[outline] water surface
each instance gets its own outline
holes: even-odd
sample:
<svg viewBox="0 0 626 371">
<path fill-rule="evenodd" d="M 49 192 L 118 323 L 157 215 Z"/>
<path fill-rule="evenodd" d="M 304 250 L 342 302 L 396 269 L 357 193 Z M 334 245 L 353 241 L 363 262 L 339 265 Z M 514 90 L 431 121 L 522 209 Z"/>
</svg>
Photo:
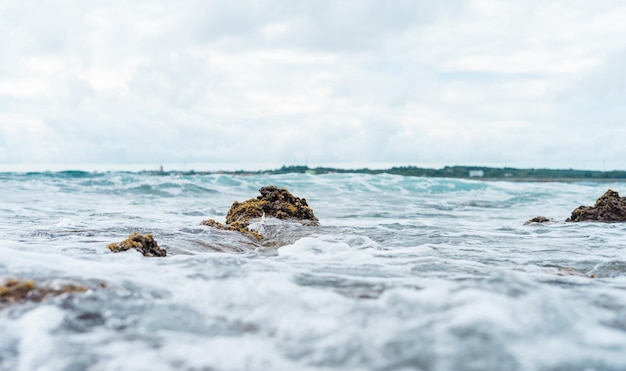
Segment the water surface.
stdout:
<svg viewBox="0 0 626 371">
<path fill-rule="evenodd" d="M 556 223 L 523 226 L 524 221 L 540 214 L 563 221 L 577 205 L 590 205 L 609 188 L 626 193 L 624 183 L 513 183 L 356 174 L 256 176 L 202 175 L 156 175 L 137 173 L 62 172 L 58 173 L 0 173 L 0 282 L 12 276 L 50 284 L 79 283 L 94 288 L 83 294 L 62 295 L 42 303 L 27 303 L 0 308 L 0 370 L 448 370 L 626 370 L 626 224 Z M 320 227 L 305 227 L 268 220 L 256 226 L 270 237 L 261 244 L 237 233 L 217 230 L 199 224 L 205 218 L 223 221 L 232 201 L 256 197 L 259 187 L 271 184 L 287 188 L 298 197 L 305 197 L 320 221 Z M 113 255 L 105 246 L 120 241 L 133 232 L 151 233 L 168 252 L 167 258 L 145 258 L 135 251 Z"/>
</svg>

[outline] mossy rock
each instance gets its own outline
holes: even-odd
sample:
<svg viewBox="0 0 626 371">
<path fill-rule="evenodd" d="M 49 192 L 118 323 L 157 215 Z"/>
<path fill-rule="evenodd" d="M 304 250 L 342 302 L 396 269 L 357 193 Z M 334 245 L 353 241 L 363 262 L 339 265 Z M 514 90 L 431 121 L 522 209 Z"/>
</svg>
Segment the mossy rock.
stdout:
<svg viewBox="0 0 626 371">
<path fill-rule="evenodd" d="M 572 212 L 571 216 L 565 221 L 568 222 L 597 221 L 604 222 L 626 222 L 626 197 L 620 197 L 618 192 L 608 189 L 596 202 L 594 206 L 580 206 L 574 210 Z"/>
<path fill-rule="evenodd" d="M 270 185 L 260 189 L 261 196 L 242 202 L 235 201 L 229 210 L 226 217 L 226 224 L 219 223 L 212 219 L 203 221 L 202 224 L 220 229 L 238 231 L 248 236 L 257 240 L 263 239 L 263 235 L 258 232 L 248 228 L 251 223 L 263 217 L 271 217 L 283 220 L 295 220 L 306 225 L 318 225 L 318 220 L 304 198 L 300 198 L 293 195 L 286 189 Z"/>
<path fill-rule="evenodd" d="M 59 287 L 37 285 L 33 280 L 23 280 L 8 278 L 5 283 L 0 286 L 0 303 L 11 304 L 28 301 L 37 302 L 66 293 L 79 293 L 87 291 L 89 289 L 84 286 L 71 284 L 58 286 Z"/>
<path fill-rule="evenodd" d="M 294 196 L 286 189 L 270 185 L 259 190 L 261 196 L 240 203 L 235 201 L 231 207 L 226 217 L 226 223 L 230 225 L 235 223 L 239 223 L 246 227 L 254 220 L 264 216 L 268 217 L 272 217 L 283 220 L 297 220 L 305 224 L 314 225 L 318 225 L 318 219 L 314 216 L 313 211 L 308 205 L 305 199 Z"/>
<path fill-rule="evenodd" d="M 254 230 L 250 230 L 247 226 L 244 226 L 239 223 L 234 223 L 230 225 L 225 225 L 216 221 L 213 219 L 209 219 L 201 222 L 201 224 L 219 229 L 226 230 L 230 230 L 237 231 L 247 236 L 260 241 L 264 237 L 260 233 Z"/>
<path fill-rule="evenodd" d="M 113 243 L 108 245 L 108 249 L 115 253 L 126 251 L 130 249 L 135 249 L 142 253 L 145 257 L 165 257 L 167 254 L 166 250 L 158 246 L 158 245 L 152 234 L 142 235 L 137 232 L 134 232 L 125 240 L 119 243 Z"/>
</svg>

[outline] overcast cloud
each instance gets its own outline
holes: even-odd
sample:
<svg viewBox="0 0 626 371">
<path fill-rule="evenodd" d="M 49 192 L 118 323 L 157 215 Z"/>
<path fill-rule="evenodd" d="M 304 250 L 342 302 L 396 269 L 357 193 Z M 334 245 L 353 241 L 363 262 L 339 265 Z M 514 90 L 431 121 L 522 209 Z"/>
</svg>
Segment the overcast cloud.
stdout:
<svg viewBox="0 0 626 371">
<path fill-rule="evenodd" d="M 165 1 L 7 0 L 0 2 L 0 164 L 144 164 L 207 163 L 244 167 L 256 164 L 362 165 L 367 164 L 462 165 L 482 164 L 502 166 L 626 169 L 626 3 L 622 1 L 414 1 L 395 0 L 313 1 Z"/>
</svg>

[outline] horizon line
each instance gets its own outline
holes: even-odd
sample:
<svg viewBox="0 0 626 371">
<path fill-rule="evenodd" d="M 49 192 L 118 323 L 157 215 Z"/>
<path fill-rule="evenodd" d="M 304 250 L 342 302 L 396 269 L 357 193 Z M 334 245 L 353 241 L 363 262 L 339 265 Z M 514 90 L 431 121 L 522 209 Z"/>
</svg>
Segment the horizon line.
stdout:
<svg viewBox="0 0 626 371">
<path fill-rule="evenodd" d="M 166 173 L 177 172 L 218 173 L 251 172 L 250 173 L 275 171 L 287 168 L 330 169 L 346 171 L 355 170 L 385 171 L 395 168 L 414 168 L 434 170 L 441 170 L 445 168 L 457 168 L 461 167 L 478 169 L 482 168 L 495 169 L 538 170 L 558 170 L 607 172 L 626 171 L 626 168 L 619 168 L 604 169 L 568 166 L 551 166 L 547 165 L 535 166 L 493 164 L 455 164 L 427 163 L 421 164 L 401 162 L 395 163 L 380 162 L 382 163 L 370 162 L 368 163 L 342 163 L 311 165 L 305 164 L 278 165 L 267 163 L 251 163 L 245 164 L 241 163 L 173 163 L 167 164 L 149 163 L 111 164 L 107 163 L 69 164 L 0 164 L 0 173 L 22 173 L 67 172 L 75 171 L 88 172 L 162 172 Z"/>
</svg>

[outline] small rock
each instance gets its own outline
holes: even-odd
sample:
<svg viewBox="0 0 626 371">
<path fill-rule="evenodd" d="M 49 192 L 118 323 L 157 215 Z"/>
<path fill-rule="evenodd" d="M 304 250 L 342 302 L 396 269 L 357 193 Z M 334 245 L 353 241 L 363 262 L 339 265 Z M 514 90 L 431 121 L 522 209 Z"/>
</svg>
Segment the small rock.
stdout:
<svg viewBox="0 0 626 371">
<path fill-rule="evenodd" d="M 115 253 L 126 251 L 132 248 L 137 250 L 147 257 L 165 257 L 167 254 L 166 250 L 158 246 L 157 242 L 154 239 L 152 234 L 141 235 L 136 231 L 125 240 L 119 243 L 113 243 L 108 245 L 109 250 Z"/>
<path fill-rule="evenodd" d="M 201 222 L 201 224 L 219 229 L 226 230 L 232 230 L 240 232 L 245 235 L 254 239 L 259 240 L 263 239 L 264 236 L 257 231 L 249 229 L 248 227 L 243 225 L 240 223 L 236 222 L 232 224 L 223 224 L 212 219 L 208 219 Z"/>
<path fill-rule="evenodd" d="M 545 223 L 554 222 L 554 219 L 549 218 L 542 216 L 537 216 L 525 222 L 524 225 L 529 225 L 535 223 Z"/>
</svg>

